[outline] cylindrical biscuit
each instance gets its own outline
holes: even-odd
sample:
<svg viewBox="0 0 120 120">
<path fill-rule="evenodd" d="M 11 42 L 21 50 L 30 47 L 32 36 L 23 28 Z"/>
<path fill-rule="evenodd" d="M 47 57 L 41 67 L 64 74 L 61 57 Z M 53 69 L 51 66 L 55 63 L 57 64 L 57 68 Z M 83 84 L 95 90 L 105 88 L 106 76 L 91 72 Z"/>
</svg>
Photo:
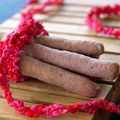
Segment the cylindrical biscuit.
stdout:
<svg viewBox="0 0 120 120">
<path fill-rule="evenodd" d="M 63 51 L 55 49 L 54 49 L 44 46 L 40 44 L 33 43 L 29 45 L 28 45 L 26 49 L 27 54 L 31 55 L 32 56 L 40 59 L 44 61 L 55 65 L 66 69 L 80 73 L 86 75 L 101 78 L 108 80 L 114 80 L 117 76 L 119 72 L 119 65 L 116 63 L 112 61 L 106 60 L 95 59 L 90 57 L 75 53 L 67 51 Z"/>
<path fill-rule="evenodd" d="M 68 51 L 75 52 L 89 56 L 95 57 L 96 58 L 100 56 L 100 55 L 104 53 L 104 47 L 102 43 L 92 41 L 84 40 L 72 40 L 60 38 L 58 38 L 47 36 L 39 36 L 38 38 L 37 36 L 36 42 L 46 46 L 62 50 L 66 50 Z"/>
<path fill-rule="evenodd" d="M 74 93 L 81 95 L 79 96 L 88 97 L 95 97 L 99 94 L 100 90 L 100 86 L 96 83 L 95 83 L 87 78 L 83 76 L 70 72 L 59 67 L 57 67 L 33 58 L 29 56 L 23 55 L 21 60 L 19 64 L 20 66 L 21 73 L 24 75 L 35 78 L 40 80 L 54 85 L 59 86 Z"/>
</svg>

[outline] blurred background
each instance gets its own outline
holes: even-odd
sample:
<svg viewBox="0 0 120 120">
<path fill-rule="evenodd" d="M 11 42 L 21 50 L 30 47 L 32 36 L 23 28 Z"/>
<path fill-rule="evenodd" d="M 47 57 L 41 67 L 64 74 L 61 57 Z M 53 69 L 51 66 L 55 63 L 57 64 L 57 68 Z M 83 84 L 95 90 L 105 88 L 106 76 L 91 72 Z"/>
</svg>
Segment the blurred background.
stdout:
<svg viewBox="0 0 120 120">
<path fill-rule="evenodd" d="M 1 0 L 0 3 L 0 23 L 1 23 L 11 16 L 18 12 L 27 1 L 28 0 Z"/>
</svg>

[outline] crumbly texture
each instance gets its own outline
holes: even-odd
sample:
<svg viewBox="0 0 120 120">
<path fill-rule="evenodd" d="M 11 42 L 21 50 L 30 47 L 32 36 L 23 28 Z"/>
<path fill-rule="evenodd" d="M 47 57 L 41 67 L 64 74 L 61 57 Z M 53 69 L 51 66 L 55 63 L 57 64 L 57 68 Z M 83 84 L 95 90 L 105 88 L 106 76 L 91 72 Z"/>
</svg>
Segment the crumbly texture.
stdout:
<svg viewBox="0 0 120 120">
<path fill-rule="evenodd" d="M 22 59 L 19 64 L 20 64 L 21 72 L 24 75 L 35 78 L 40 80 L 54 85 L 59 86 L 74 93 L 81 95 L 79 96 L 88 97 L 96 97 L 100 92 L 100 86 L 96 83 L 95 83 L 89 79 L 83 76 L 70 72 L 59 67 L 57 67 L 33 58 L 29 56 L 24 55 L 23 54 Z"/>
<path fill-rule="evenodd" d="M 39 36 L 38 38 L 37 36 L 36 42 L 46 46 L 62 50 L 66 50 L 68 51 L 75 52 L 89 56 L 95 57 L 96 58 L 100 56 L 100 55 L 104 53 L 104 47 L 102 43 L 92 41 L 84 40 L 72 40 L 60 38 L 53 37 L 47 36 Z"/>
<path fill-rule="evenodd" d="M 28 45 L 26 49 L 27 54 L 29 54 L 31 56 L 44 61 L 55 65 L 72 71 L 78 72 L 78 73 L 86 75 L 95 77 L 102 78 L 109 81 L 114 80 L 117 76 L 119 72 L 119 64 L 116 63 L 112 61 L 106 60 L 102 60 L 89 57 L 88 57 L 84 55 L 78 54 L 73 52 L 57 50 L 58 49 L 53 49 L 49 47 L 44 46 L 40 44 L 33 43 L 29 45 Z"/>
</svg>

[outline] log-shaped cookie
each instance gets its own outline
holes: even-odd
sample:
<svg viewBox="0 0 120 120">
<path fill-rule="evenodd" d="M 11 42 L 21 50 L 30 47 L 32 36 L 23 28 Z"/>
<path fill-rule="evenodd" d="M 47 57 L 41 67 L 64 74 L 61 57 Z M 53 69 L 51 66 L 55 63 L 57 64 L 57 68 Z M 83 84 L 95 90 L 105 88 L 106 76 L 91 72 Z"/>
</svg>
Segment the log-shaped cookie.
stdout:
<svg viewBox="0 0 120 120">
<path fill-rule="evenodd" d="M 33 43 L 29 45 L 28 46 L 26 49 L 27 54 L 28 54 L 32 56 L 40 59 L 44 61 L 55 65 L 66 69 L 80 73 L 86 75 L 101 78 L 108 80 L 114 80 L 117 76 L 119 72 L 119 65 L 116 63 L 112 61 L 106 60 L 95 59 L 90 57 L 75 53 L 67 51 L 63 51 L 55 49 L 50 48 L 42 45 L 40 44 Z"/>
<path fill-rule="evenodd" d="M 88 97 L 95 97 L 99 94 L 100 90 L 100 86 L 96 83 L 95 83 L 87 78 L 77 74 L 70 72 L 59 67 L 57 67 L 33 58 L 29 56 L 23 55 L 21 60 L 19 64 L 20 66 L 21 73 L 24 75 L 35 78 L 40 80 L 54 85 L 59 86 L 74 93 L 81 95 L 79 96 Z"/>
<path fill-rule="evenodd" d="M 104 48 L 103 44 L 102 44 L 98 42 L 83 40 L 72 40 L 60 38 L 58 38 L 47 36 L 39 36 L 38 38 L 37 36 L 36 42 L 46 46 L 62 50 L 66 50 L 68 51 L 75 52 L 89 56 L 95 57 L 95 58 L 100 56 L 100 55 L 104 53 Z"/>
</svg>

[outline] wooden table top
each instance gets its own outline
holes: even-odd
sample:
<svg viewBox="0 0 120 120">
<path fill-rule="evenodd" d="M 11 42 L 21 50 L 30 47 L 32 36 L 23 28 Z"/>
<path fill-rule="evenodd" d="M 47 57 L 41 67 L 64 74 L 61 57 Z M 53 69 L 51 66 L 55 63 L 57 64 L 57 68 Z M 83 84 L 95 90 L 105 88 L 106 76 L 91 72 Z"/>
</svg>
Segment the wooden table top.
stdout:
<svg viewBox="0 0 120 120">
<path fill-rule="evenodd" d="M 106 37 L 103 35 L 98 35 L 91 30 L 87 29 L 89 28 L 85 25 L 85 18 L 88 11 L 89 11 L 92 6 L 109 4 L 113 5 L 113 3 L 120 2 L 120 0 L 112 0 L 108 1 L 98 0 L 97 1 L 93 0 L 65 0 L 65 5 L 56 9 L 54 13 L 46 15 L 41 15 L 37 16 L 37 20 L 42 20 L 43 24 L 50 34 L 52 36 L 61 37 L 74 40 L 75 39 L 90 40 L 99 41 L 103 43 L 105 47 L 105 53 L 99 58 L 104 59 L 114 60 L 120 64 L 120 40 L 118 39 Z M 120 81 L 120 75 L 119 78 L 115 80 L 112 82 L 104 82 L 98 83 L 101 85 L 102 89 L 100 95 L 96 98 L 90 99 L 92 98 L 83 98 L 79 96 L 69 92 L 59 87 L 53 86 L 43 82 L 36 80 L 32 79 L 18 84 L 11 83 L 11 90 L 13 94 L 14 98 L 24 100 L 27 105 L 29 106 L 34 105 L 40 103 L 44 103 L 48 105 L 52 103 L 60 103 L 66 105 L 83 102 L 90 101 L 94 99 L 106 99 L 110 101 L 118 102 L 120 95 L 120 84 L 119 79 Z M 111 115 L 102 111 L 99 111 L 96 115 L 92 115 L 84 113 L 79 113 L 72 115 L 73 114 L 68 114 L 61 116 L 57 118 L 53 118 L 53 120 L 103 120 L 103 114 L 104 116 L 104 120 L 108 120 L 108 119 Z M 11 108 L 8 105 L 4 99 L 3 99 L 1 93 L 0 96 L 0 120 L 27 120 L 27 118 L 23 116 L 20 115 Z M 0 32 L 5 32 L 3 33 L 7 34 L 14 30 L 19 23 L 20 21 L 20 15 L 21 14 L 17 13 L 9 19 L 1 24 L 0 27 Z M 109 25 L 116 27 L 120 27 L 120 20 L 119 22 L 120 17 L 112 17 L 111 15 L 111 18 L 103 21 L 104 25 L 108 26 Z M 42 117 L 43 118 L 31 119 L 34 120 L 47 120 L 46 118 Z M 2 92 L 1 90 L 0 88 L 0 92 Z"/>
</svg>

